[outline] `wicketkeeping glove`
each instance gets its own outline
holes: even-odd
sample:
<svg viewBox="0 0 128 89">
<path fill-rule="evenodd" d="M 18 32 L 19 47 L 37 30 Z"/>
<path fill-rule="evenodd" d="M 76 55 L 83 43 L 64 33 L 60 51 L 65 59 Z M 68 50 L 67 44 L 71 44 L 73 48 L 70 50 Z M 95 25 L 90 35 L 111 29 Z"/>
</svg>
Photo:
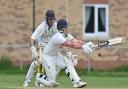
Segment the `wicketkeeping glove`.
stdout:
<svg viewBox="0 0 128 89">
<path fill-rule="evenodd" d="M 35 46 L 31 46 L 30 48 L 32 55 L 32 59 L 35 60 L 37 59 L 38 55 L 37 50 L 36 52 L 36 47 Z"/>
</svg>

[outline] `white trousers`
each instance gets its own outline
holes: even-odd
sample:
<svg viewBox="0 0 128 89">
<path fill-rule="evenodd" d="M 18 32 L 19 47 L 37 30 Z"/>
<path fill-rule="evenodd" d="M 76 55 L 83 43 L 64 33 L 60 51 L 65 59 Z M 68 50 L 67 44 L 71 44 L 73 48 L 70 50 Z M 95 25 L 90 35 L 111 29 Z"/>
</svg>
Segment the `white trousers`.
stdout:
<svg viewBox="0 0 128 89">
<path fill-rule="evenodd" d="M 75 70 L 74 65 L 70 60 L 66 59 L 65 58 L 62 54 L 58 53 L 58 54 L 54 56 L 50 56 L 46 54 L 44 56 L 44 60 L 42 60 L 42 65 L 43 63 L 46 72 L 46 76 L 47 75 L 50 82 L 56 82 L 55 79 L 56 81 L 57 68 L 64 69 L 66 66 L 68 69 L 68 70 L 73 78 L 74 80 L 74 81 L 78 82 L 80 79 Z"/>
</svg>

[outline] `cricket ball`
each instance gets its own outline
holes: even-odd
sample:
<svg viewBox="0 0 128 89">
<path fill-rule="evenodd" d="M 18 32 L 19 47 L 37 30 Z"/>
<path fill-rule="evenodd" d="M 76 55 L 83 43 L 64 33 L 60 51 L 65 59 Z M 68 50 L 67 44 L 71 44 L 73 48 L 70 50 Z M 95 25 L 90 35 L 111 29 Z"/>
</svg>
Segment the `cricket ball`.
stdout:
<svg viewBox="0 0 128 89">
<path fill-rule="evenodd" d="M 98 56 L 101 57 L 101 53 L 98 53 Z"/>
</svg>

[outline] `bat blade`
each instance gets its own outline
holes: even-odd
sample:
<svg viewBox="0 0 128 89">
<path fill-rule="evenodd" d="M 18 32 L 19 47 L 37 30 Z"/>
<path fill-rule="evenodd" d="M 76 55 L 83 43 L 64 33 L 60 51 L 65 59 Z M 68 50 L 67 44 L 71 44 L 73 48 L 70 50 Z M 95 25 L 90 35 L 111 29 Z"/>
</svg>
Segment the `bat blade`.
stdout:
<svg viewBox="0 0 128 89">
<path fill-rule="evenodd" d="M 109 42 L 108 45 L 112 45 L 121 43 L 125 42 L 125 37 L 117 37 L 119 38 L 114 38 L 107 41 Z"/>
<path fill-rule="evenodd" d="M 108 39 L 110 40 L 100 42 L 96 45 L 94 46 L 97 47 L 104 47 L 112 45 L 119 44 L 125 42 L 125 37 L 116 37 L 118 38 Z"/>
</svg>

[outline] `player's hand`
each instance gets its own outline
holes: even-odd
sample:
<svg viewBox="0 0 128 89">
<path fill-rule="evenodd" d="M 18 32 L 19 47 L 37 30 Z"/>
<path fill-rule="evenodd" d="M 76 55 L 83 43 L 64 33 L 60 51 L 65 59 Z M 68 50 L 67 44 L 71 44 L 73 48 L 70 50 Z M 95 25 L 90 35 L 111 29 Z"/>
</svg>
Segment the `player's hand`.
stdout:
<svg viewBox="0 0 128 89">
<path fill-rule="evenodd" d="M 38 55 L 37 50 L 36 52 L 36 47 L 35 46 L 31 46 L 30 48 L 32 55 L 32 59 L 35 60 L 37 59 Z"/>
<path fill-rule="evenodd" d="M 73 55 L 71 52 L 67 52 L 66 54 L 67 58 L 71 60 L 74 65 L 75 66 L 76 66 L 78 62 L 77 59 L 77 55 Z"/>
<path fill-rule="evenodd" d="M 94 51 L 92 50 L 96 50 L 94 49 L 95 45 L 91 42 L 90 42 L 86 43 L 86 44 L 82 46 L 84 52 L 88 54 L 90 54 Z"/>
</svg>

